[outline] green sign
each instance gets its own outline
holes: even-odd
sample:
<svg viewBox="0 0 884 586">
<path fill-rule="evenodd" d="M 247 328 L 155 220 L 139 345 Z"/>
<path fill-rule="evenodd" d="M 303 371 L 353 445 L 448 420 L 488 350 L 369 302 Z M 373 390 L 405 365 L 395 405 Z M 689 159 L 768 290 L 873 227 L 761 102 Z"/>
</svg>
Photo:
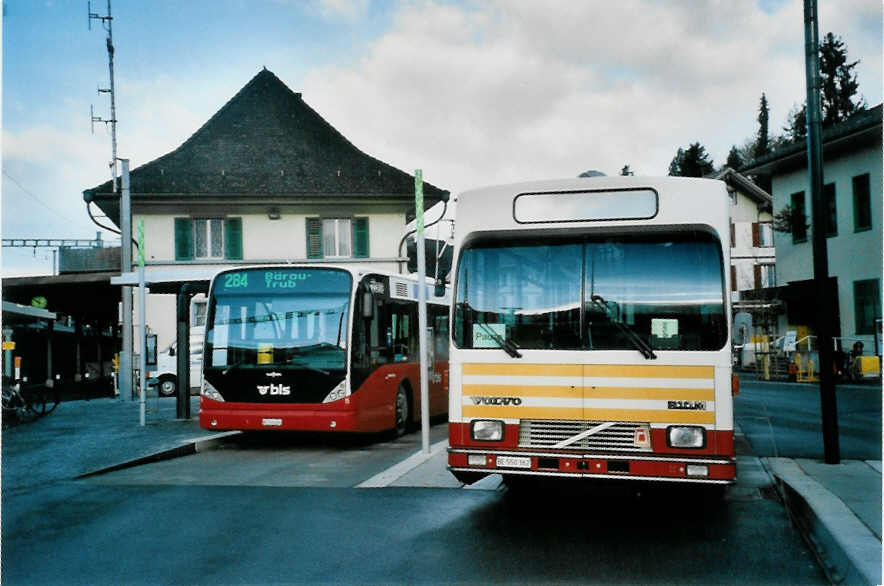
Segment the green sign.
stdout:
<svg viewBox="0 0 884 586">
<path fill-rule="evenodd" d="M 415 172 L 415 185 L 416 219 L 417 234 L 422 235 L 424 231 L 424 213 L 423 196 L 422 173 L 422 169 L 417 169 Z"/>
<path fill-rule="evenodd" d="M 44 309 L 47 305 L 47 299 L 42 296 L 34 296 L 31 301 L 31 306 L 37 308 Z"/>
<path fill-rule="evenodd" d="M 137 225 L 137 237 L 138 247 L 137 258 L 139 267 L 144 267 L 144 224 L 143 219 L 139 219 Z"/>
</svg>

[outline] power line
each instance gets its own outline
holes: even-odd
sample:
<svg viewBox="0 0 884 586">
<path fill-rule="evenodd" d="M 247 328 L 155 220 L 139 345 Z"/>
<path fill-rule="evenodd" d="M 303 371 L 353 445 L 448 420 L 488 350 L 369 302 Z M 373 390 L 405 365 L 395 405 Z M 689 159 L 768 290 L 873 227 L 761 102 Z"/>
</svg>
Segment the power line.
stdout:
<svg viewBox="0 0 884 586">
<path fill-rule="evenodd" d="M 4 169 L 3 174 L 21 189 L 25 193 L 38 203 L 67 222 L 72 220 L 70 219 L 51 207 L 29 190 L 22 185 L 18 180 L 13 177 Z"/>
</svg>

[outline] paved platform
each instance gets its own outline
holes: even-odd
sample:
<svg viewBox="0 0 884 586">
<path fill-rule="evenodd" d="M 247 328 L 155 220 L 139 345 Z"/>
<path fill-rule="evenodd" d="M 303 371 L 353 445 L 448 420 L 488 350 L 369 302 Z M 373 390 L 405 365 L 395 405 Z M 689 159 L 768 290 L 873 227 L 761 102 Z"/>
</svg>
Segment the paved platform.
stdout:
<svg viewBox="0 0 884 586">
<path fill-rule="evenodd" d="M 202 430 L 197 423 L 198 397 L 191 397 L 191 419 L 177 420 L 175 398 L 148 398 L 146 425 L 139 426 L 139 402 L 109 398 L 61 403 L 54 412 L 35 422 L 4 427 L 2 434 L 2 490 L 5 494 L 48 482 L 68 480 L 86 474 L 135 462 L 190 453 L 230 434 Z M 740 485 L 731 490 L 731 500 L 751 499 L 758 490 L 775 482 L 794 521 L 805 532 L 821 564 L 833 582 L 881 584 L 882 479 L 880 461 L 843 461 L 835 466 L 812 460 L 780 458 L 759 459 L 749 454 L 740 454 L 738 462 Z M 501 490 L 499 475 L 492 475 L 470 487 L 465 487 L 446 471 L 447 442 L 441 441 L 431 446 L 430 454 L 419 452 L 361 484 L 361 488 L 405 487 L 466 488 L 483 490 Z"/>
</svg>

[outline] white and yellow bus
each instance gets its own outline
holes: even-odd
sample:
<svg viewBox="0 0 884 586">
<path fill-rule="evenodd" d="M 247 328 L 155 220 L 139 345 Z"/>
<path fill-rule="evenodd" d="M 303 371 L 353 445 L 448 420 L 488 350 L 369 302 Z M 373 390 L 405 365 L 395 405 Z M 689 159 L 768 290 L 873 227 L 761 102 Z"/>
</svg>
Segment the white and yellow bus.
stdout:
<svg viewBox="0 0 884 586">
<path fill-rule="evenodd" d="M 736 481 L 732 405 L 738 382 L 732 377 L 729 296 L 729 196 L 722 181 L 677 178 L 597 177 L 495 186 L 461 193 L 457 201 L 449 408 L 449 471 L 466 484 L 493 473 L 501 473 L 507 482 L 529 476 L 596 479 L 629 479 L 727 485 Z"/>
</svg>

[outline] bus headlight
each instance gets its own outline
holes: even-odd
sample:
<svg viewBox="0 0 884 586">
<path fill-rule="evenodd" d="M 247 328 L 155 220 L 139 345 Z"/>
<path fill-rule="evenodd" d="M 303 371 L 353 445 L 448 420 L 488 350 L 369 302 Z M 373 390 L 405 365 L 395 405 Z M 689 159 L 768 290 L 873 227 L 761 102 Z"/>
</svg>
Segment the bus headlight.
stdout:
<svg viewBox="0 0 884 586">
<path fill-rule="evenodd" d="M 501 441 L 503 438 L 503 421 L 497 420 L 476 420 L 471 422 L 471 439 L 478 441 Z"/>
<path fill-rule="evenodd" d="M 203 377 L 203 381 L 201 389 L 201 395 L 205 397 L 214 401 L 220 402 L 224 402 L 224 399 L 218 391 Z"/>
<path fill-rule="evenodd" d="M 694 426 L 671 426 L 667 428 L 667 442 L 670 448 L 701 448 L 705 447 L 706 434 L 704 427 Z"/>
<path fill-rule="evenodd" d="M 328 403 L 336 401 L 345 397 L 350 396 L 350 391 L 345 378 L 327 395 L 323 401 L 323 403 Z"/>
</svg>

